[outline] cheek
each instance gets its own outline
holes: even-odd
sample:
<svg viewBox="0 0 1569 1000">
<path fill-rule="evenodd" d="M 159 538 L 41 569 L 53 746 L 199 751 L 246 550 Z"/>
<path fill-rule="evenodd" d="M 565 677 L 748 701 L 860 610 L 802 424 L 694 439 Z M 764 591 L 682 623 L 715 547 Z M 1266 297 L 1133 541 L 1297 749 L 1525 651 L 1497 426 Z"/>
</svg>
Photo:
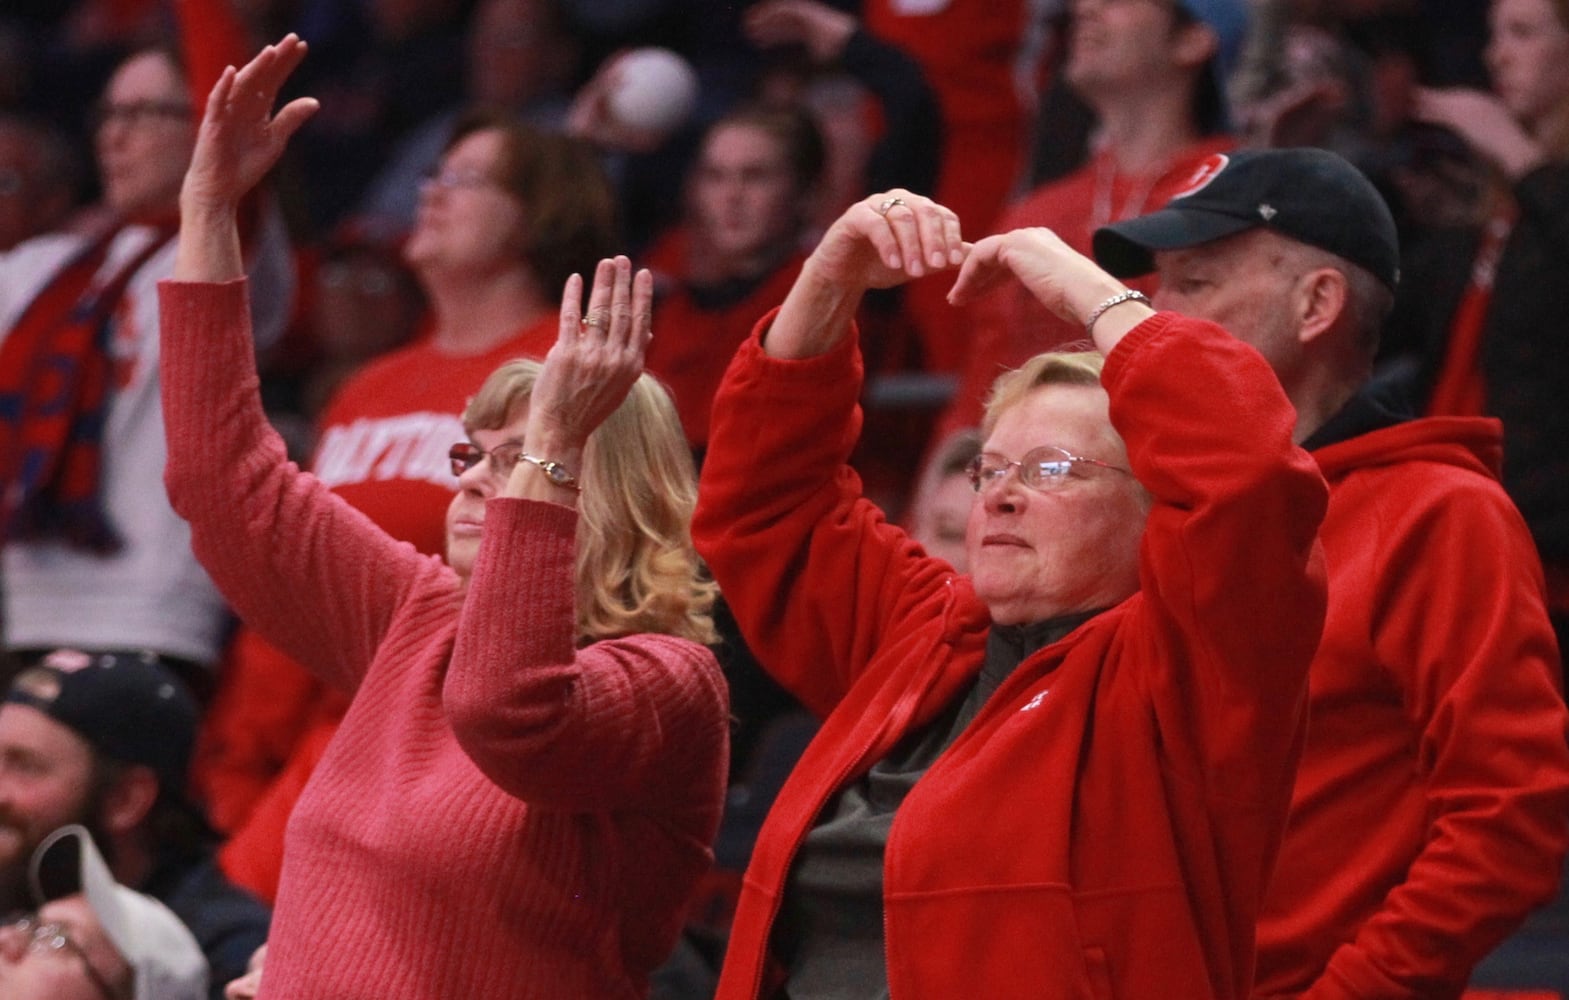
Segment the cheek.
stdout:
<svg viewBox="0 0 1569 1000">
<path fill-rule="evenodd" d="M 984 529 L 985 510 L 983 501 L 977 496 L 976 501 L 971 505 L 966 522 L 965 539 L 965 546 L 972 562 L 979 548 Z"/>
<path fill-rule="evenodd" d="M 57 775 L 33 781 L 13 784 L 8 796 L 12 817 L 39 836 L 57 827 L 83 818 L 86 811 L 88 793 L 85 777 L 80 783 Z"/>
</svg>

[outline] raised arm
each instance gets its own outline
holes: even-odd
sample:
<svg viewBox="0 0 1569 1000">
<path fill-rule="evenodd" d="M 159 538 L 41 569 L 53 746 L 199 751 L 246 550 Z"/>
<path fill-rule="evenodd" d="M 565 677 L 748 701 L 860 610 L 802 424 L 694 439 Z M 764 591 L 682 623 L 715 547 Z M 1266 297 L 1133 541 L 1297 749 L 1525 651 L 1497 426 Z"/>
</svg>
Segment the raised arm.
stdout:
<svg viewBox="0 0 1569 1000">
<path fill-rule="evenodd" d="M 1039 227 L 1018 229 L 981 240 L 970 250 L 949 297 L 952 304 L 965 305 L 1010 276 L 1023 284 L 1050 311 L 1074 325 L 1085 328 L 1102 354 L 1109 354 L 1128 332 L 1155 312 L 1142 297 L 1131 294 L 1125 285 L 1083 254 L 1072 249 L 1051 230 Z"/>
<path fill-rule="evenodd" d="M 576 560 L 579 488 L 553 478 L 537 462 L 520 460 L 499 494 L 486 504 L 485 527 L 443 692 L 443 703 L 460 746 L 498 787 L 533 804 L 577 811 L 707 809 L 716 805 L 724 778 L 727 706 L 723 682 L 711 653 L 695 642 L 666 635 L 631 635 L 579 646 Z M 623 402 L 640 375 L 651 334 L 652 278 L 646 269 L 633 274 L 627 258 L 600 262 L 586 312 L 580 310 L 582 280 L 574 274 L 566 283 L 560 313 L 560 331 L 531 392 L 522 439 L 525 454 L 581 476 L 591 435 Z M 640 524 L 607 524 L 614 543 L 630 554 L 649 544 Z M 638 486 L 639 472 L 629 468 L 610 481 L 583 481 L 583 490 L 613 490 Z"/>
<path fill-rule="evenodd" d="M 441 568 L 394 541 L 316 481 L 288 463 L 283 445 L 268 423 L 259 399 L 235 213 L 238 203 L 276 160 L 287 138 L 314 109 L 315 102 L 304 98 L 270 115 L 279 86 L 304 55 L 305 45 L 292 35 L 267 48 L 241 70 L 226 69 L 209 99 L 181 196 L 181 230 L 174 278 L 160 287 L 162 401 L 169 444 L 165 480 L 173 507 L 192 524 L 194 551 L 230 602 L 255 629 L 331 682 L 347 689 L 357 684 L 393 614 L 420 572 L 438 574 Z"/>
<path fill-rule="evenodd" d="M 292 33 L 274 45 L 267 46 L 242 69 L 226 68 L 209 95 L 192 160 L 180 195 L 181 225 L 173 279 L 177 281 L 223 282 L 243 277 L 244 269 L 237 218 L 239 203 L 277 161 L 292 134 L 318 109 L 315 98 L 298 98 L 272 115 L 279 88 L 306 55 L 306 44 Z"/>
<path fill-rule="evenodd" d="M 860 361 L 851 335 L 853 315 L 864 291 L 954 267 L 965 253 L 954 213 L 911 192 L 896 190 L 870 197 L 850 207 L 830 228 L 777 312 L 759 322 L 759 336 L 744 343 L 715 398 L 712 440 L 704 465 L 692 533 L 753 649 L 770 672 L 815 712 L 826 714 L 856 677 L 892 622 L 915 603 L 947 600 L 951 566 L 929 557 L 862 495 L 860 482 L 846 463 L 859 435 Z"/>
<path fill-rule="evenodd" d="M 827 353 L 847 335 L 862 297 L 870 289 L 892 287 L 923 275 L 950 269 L 963 261 L 965 251 L 956 214 L 930 200 L 899 188 L 855 203 L 831 226 L 804 266 L 763 340 L 764 349 L 771 357 L 797 360 Z"/>
</svg>

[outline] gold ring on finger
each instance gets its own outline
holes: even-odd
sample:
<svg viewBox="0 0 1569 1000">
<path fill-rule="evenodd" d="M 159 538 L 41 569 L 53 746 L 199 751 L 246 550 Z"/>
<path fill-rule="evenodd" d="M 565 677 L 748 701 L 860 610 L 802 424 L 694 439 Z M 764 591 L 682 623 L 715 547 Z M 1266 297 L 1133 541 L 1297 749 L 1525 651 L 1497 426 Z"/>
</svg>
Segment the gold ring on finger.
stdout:
<svg viewBox="0 0 1569 1000">
<path fill-rule="evenodd" d="M 591 327 L 601 329 L 606 327 L 606 320 L 602 315 L 592 314 L 581 319 L 581 326 L 585 328 Z"/>
<path fill-rule="evenodd" d="M 885 199 L 876 207 L 875 211 L 882 216 L 886 216 L 890 210 L 896 206 L 905 205 L 905 200 L 901 197 L 894 196 Z"/>
</svg>

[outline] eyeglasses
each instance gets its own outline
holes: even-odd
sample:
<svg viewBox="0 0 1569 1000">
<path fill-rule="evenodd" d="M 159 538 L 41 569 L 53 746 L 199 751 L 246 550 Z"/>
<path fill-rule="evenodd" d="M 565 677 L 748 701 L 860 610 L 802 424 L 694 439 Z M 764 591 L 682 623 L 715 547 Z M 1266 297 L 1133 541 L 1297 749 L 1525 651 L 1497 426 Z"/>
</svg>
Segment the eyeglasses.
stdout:
<svg viewBox="0 0 1569 1000">
<path fill-rule="evenodd" d="M 428 185 L 446 190 L 463 189 L 472 190 L 488 187 L 501 189 L 499 181 L 487 172 L 476 167 L 446 167 L 432 170 L 425 174 L 423 182 Z"/>
<path fill-rule="evenodd" d="M 517 465 L 524 450 L 524 445 L 520 442 L 507 442 L 488 450 L 482 449 L 470 442 L 462 442 L 453 445 L 449 451 L 452 475 L 459 477 L 488 457 L 493 471 L 502 476 L 508 476 Z"/>
<path fill-rule="evenodd" d="M 1011 468 L 1018 467 L 1020 481 L 1029 488 L 1043 492 L 1050 492 L 1064 485 L 1072 477 L 1075 465 L 1082 464 L 1104 468 L 1130 476 L 1129 470 L 1098 460 L 1074 455 L 1063 449 L 1051 446 L 1044 446 L 1030 450 L 1019 460 L 1009 460 L 993 453 L 981 453 L 970 462 L 967 471 L 972 487 L 978 493 L 1003 480 Z"/>
<path fill-rule="evenodd" d="M 132 127 L 159 120 L 170 121 L 189 121 L 193 113 L 192 104 L 176 101 L 145 100 L 121 103 L 102 102 L 96 107 L 92 116 L 92 123 L 95 130 L 100 129 L 114 122 L 120 122 Z"/>
<path fill-rule="evenodd" d="M 34 954 L 62 954 L 80 959 L 87 977 L 104 1000 L 122 1000 L 122 994 L 94 967 L 84 949 L 72 936 L 71 928 L 56 922 L 40 923 L 34 915 L 21 914 L 5 919 L 0 929 L 14 933 L 26 939 L 28 952 Z"/>
</svg>

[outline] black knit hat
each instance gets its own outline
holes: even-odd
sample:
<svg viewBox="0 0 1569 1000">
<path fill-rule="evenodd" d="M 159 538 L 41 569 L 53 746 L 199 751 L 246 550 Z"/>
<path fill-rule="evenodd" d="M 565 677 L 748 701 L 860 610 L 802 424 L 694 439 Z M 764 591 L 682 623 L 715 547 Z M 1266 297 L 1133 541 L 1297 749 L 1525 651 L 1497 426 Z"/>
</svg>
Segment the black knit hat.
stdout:
<svg viewBox="0 0 1569 1000">
<path fill-rule="evenodd" d="M 125 763 L 145 765 L 156 773 L 164 790 L 178 796 L 184 793 L 199 720 L 199 709 L 183 681 L 152 657 L 122 654 L 92 654 L 60 649 L 39 664 L 20 672 L 5 695 L 5 702 L 30 706 L 73 730 L 104 756 Z"/>
<path fill-rule="evenodd" d="M 1156 212 L 1103 227 L 1093 235 L 1094 258 L 1116 277 L 1133 277 L 1154 270 L 1153 252 L 1190 248 L 1261 226 L 1296 241 L 1317 247 L 1364 268 L 1393 290 L 1399 278 L 1398 240 L 1394 220 L 1381 195 L 1359 170 L 1337 154 L 1321 149 L 1300 148 L 1242 151 L 1212 156 L 1198 169 L 1184 191 Z"/>
</svg>

